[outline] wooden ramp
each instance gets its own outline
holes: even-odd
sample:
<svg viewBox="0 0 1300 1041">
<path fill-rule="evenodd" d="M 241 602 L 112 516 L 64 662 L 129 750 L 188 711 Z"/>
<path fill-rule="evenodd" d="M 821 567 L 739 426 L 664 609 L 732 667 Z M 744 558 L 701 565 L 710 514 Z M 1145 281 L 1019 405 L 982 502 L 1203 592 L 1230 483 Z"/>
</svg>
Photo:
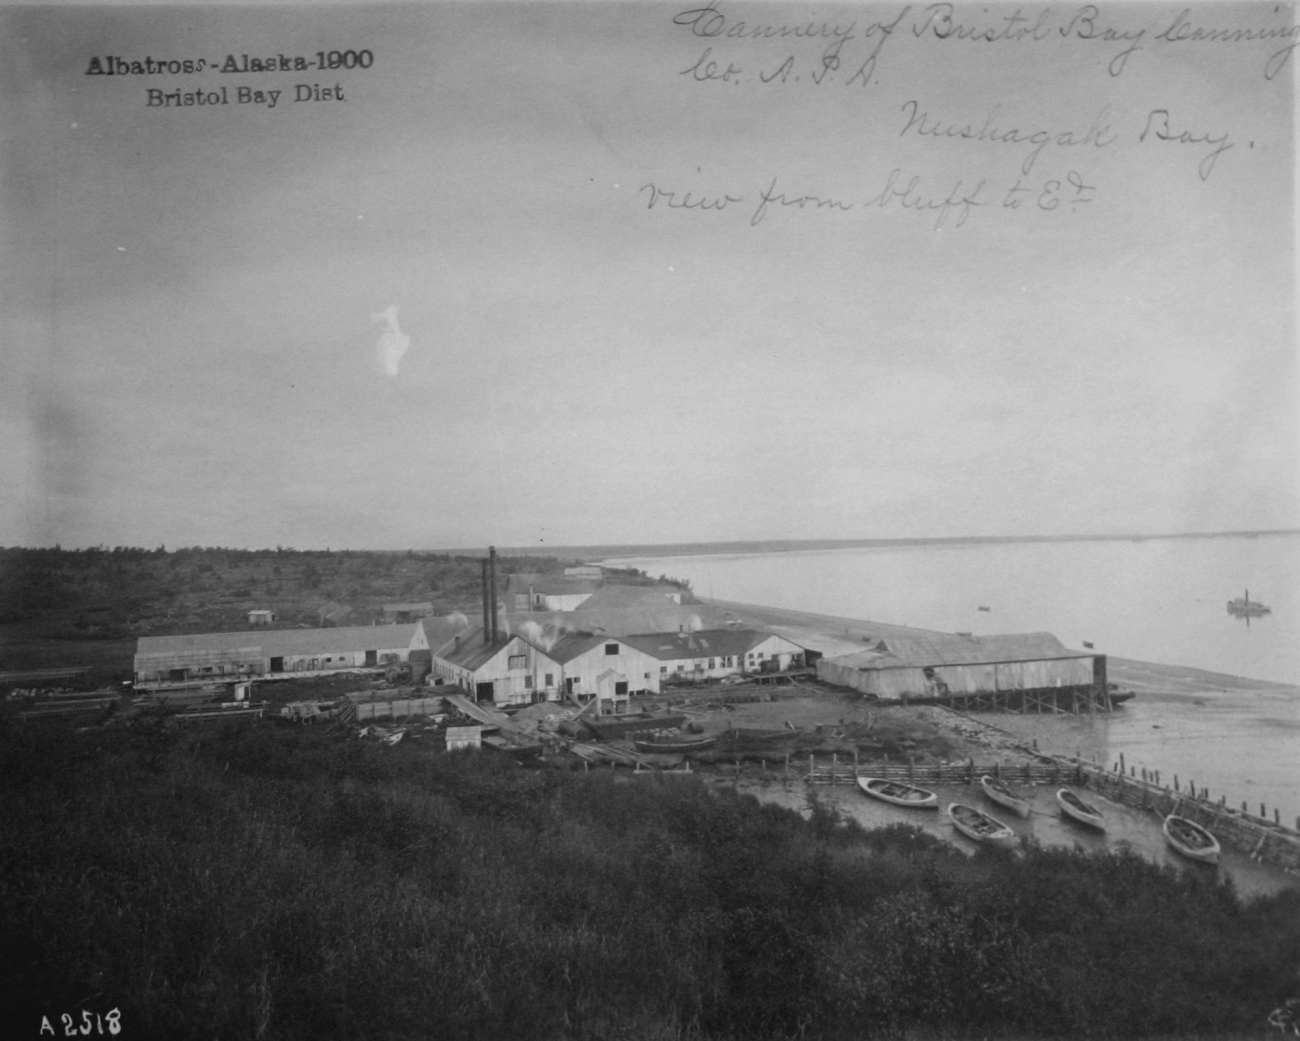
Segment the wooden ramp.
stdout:
<svg viewBox="0 0 1300 1041">
<path fill-rule="evenodd" d="M 441 695 L 446 702 L 467 716 L 483 723 L 499 727 L 502 732 L 523 735 L 527 732 L 511 722 L 509 716 L 499 710 L 481 705 L 464 695 L 450 695 Z"/>
</svg>

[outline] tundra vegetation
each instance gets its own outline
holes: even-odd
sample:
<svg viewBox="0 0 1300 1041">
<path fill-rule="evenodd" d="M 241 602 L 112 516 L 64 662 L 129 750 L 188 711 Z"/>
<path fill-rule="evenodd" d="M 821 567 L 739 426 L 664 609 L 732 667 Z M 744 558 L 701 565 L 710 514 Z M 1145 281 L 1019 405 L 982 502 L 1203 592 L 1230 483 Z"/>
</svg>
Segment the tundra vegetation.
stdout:
<svg viewBox="0 0 1300 1041">
<path fill-rule="evenodd" d="M 120 1008 L 125 1037 L 648 1039 L 1263 1036 L 1268 1014 L 1294 992 L 1300 956 L 1300 893 L 1244 901 L 1211 871 L 1162 869 L 1126 853 L 1103 855 L 1041 848 L 967 855 L 906 825 L 867 832 L 813 801 L 808 818 L 690 777 L 528 768 L 494 753 L 444 753 L 411 740 L 392 747 L 361 743 L 340 729 L 253 726 L 184 731 L 160 723 L 96 731 L 23 728 L 9 714 L 0 719 L 0 924 L 5 1036 L 36 1036 L 41 1015 Z"/>
<path fill-rule="evenodd" d="M 384 602 L 430 602 L 436 614 L 460 610 L 473 620 L 481 614 L 481 556 L 413 551 L 391 552 L 344 550 L 299 551 L 282 548 L 255 551 L 204 547 L 153 550 L 122 546 L 75 550 L 0 547 L 0 671 L 88 665 L 92 670 L 82 684 L 89 687 L 130 676 L 137 636 L 249 629 L 248 610 L 274 609 L 279 629 L 327 624 L 366 625 L 381 617 Z M 499 556 L 497 581 L 503 590 L 509 574 L 521 572 L 559 572 L 567 562 L 555 557 Z M 620 583 L 642 584 L 653 581 L 640 572 L 627 568 L 612 575 Z"/>
</svg>

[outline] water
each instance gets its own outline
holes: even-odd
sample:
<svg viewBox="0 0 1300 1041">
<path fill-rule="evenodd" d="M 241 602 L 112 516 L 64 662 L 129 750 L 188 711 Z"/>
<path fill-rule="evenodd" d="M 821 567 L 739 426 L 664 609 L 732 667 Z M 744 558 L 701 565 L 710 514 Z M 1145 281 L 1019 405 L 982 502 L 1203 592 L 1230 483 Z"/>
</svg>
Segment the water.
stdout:
<svg viewBox="0 0 1300 1041">
<path fill-rule="evenodd" d="M 1222 672 L 1233 675 L 1300 685 L 1300 641 L 1295 620 L 1300 616 L 1300 535 L 1121 541 L 937 545 L 742 555 L 662 557 L 622 560 L 620 564 L 688 580 L 700 596 L 946 631 L 985 634 L 1049 630 L 1073 648 L 1087 641 L 1111 655 Z M 1272 615 L 1247 622 L 1227 615 L 1226 602 L 1249 589 L 1251 598 L 1271 605 Z"/>
<path fill-rule="evenodd" d="M 741 555 L 662 557 L 619 561 L 652 573 L 687 579 L 700 596 L 939 630 L 987 634 L 1048 630 L 1076 649 L 1086 640 L 1108 655 L 1300 685 L 1300 535 L 1128 541 L 943 545 Z M 998 716 L 998 724 L 1038 740 L 1045 750 L 1084 754 L 1112 764 L 1123 753 L 1127 765 L 1160 771 L 1162 784 L 1177 775 L 1238 807 L 1244 799 L 1257 814 L 1260 801 L 1291 825 L 1300 813 L 1300 698 L 1295 691 L 1227 689 L 1172 696 L 1144 692 L 1109 718 Z M 1226 602 L 1249 588 L 1251 598 L 1270 604 L 1273 614 L 1247 623 L 1226 614 Z"/>
</svg>

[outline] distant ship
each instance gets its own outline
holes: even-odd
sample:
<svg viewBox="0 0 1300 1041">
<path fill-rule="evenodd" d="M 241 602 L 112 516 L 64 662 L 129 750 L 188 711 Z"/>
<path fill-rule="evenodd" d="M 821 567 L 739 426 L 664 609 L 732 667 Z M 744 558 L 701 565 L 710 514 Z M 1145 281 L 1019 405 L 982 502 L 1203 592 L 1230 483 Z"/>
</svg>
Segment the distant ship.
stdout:
<svg viewBox="0 0 1300 1041">
<path fill-rule="evenodd" d="M 1227 601 L 1227 612 L 1234 617 L 1246 619 L 1248 626 L 1250 618 L 1263 616 L 1271 613 L 1271 608 L 1261 602 L 1250 600 L 1248 588 L 1243 597 Z"/>
</svg>

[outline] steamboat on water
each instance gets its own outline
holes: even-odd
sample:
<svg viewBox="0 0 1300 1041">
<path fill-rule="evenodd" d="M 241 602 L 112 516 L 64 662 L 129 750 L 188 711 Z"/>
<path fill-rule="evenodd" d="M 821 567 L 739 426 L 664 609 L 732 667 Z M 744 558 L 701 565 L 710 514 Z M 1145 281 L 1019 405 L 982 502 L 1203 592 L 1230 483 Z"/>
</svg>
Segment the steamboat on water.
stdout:
<svg viewBox="0 0 1300 1041">
<path fill-rule="evenodd" d="M 1249 596 L 1249 590 L 1246 588 L 1244 597 L 1231 599 L 1227 603 L 1227 613 L 1233 617 L 1246 619 L 1248 626 L 1251 618 L 1258 618 L 1271 614 L 1271 608 L 1259 601 L 1252 601 Z"/>
</svg>

